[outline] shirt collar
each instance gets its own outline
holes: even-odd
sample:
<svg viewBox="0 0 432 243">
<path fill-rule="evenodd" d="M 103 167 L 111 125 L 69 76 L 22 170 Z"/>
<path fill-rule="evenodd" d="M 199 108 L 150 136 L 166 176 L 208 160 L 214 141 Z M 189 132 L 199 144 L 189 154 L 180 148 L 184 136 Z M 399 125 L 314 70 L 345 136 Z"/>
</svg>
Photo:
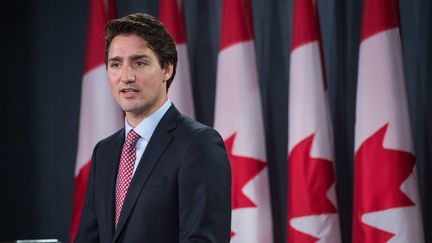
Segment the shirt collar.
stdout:
<svg viewBox="0 0 432 243">
<path fill-rule="evenodd" d="M 135 132 L 139 134 L 141 138 L 142 138 L 148 142 L 150 139 L 159 122 L 170 107 L 172 102 L 168 99 L 161 107 L 143 120 L 135 127 L 135 128 L 128 124 L 126 117 L 125 118 L 125 137 L 127 136 L 128 132 L 133 128 Z"/>
</svg>

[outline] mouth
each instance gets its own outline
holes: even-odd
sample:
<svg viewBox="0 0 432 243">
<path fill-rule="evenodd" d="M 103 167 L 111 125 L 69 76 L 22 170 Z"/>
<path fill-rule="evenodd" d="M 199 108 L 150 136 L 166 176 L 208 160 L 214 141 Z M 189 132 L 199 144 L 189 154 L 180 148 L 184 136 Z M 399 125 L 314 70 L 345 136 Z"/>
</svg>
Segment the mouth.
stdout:
<svg viewBox="0 0 432 243">
<path fill-rule="evenodd" d="M 120 90 L 121 94 L 122 94 L 127 98 L 132 97 L 139 92 L 139 90 L 131 88 L 125 88 Z"/>
</svg>

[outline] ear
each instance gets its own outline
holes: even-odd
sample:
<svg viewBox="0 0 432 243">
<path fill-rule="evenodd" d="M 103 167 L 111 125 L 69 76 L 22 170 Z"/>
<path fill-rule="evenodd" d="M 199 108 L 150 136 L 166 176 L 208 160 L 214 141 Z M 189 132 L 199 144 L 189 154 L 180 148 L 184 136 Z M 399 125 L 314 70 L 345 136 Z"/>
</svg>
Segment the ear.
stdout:
<svg viewBox="0 0 432 243">
<path fill-rule="evenodd" d="M 171 64 L 167 64 L 165 68 L 164 69 L 164 81 L 166 81 L 170 79 L 173 73 L 173 65 Z"/>
</svg>

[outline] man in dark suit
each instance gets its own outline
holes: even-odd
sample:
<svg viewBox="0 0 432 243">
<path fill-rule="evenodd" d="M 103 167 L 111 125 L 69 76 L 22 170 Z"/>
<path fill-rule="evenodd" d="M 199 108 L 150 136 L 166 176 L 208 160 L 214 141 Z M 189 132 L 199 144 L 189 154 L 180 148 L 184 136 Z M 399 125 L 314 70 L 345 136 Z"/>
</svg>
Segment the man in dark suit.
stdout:
<svg viewBox="0 0 432 243">
<path fill-rule="evenodd" d="M 175 74 L 177 59 L 177 54 L 175 44 L 161 23 L 152 16 L 145 14 L 134 14 L 112 21 L 106 25 L 105 57 L 111 91 L 113 96 L 126 115 L 124 128 L 98 143 L 94 148 L 90 173 L 79 228 L 75 242 L 107 242 L 183 243 L 200 242 L 225 243 L 230 241 L 231 201 L 231 171 L 223 141 L 215 130 L 181 115 L 167 97 L 167 92 Z"/>
</svg>

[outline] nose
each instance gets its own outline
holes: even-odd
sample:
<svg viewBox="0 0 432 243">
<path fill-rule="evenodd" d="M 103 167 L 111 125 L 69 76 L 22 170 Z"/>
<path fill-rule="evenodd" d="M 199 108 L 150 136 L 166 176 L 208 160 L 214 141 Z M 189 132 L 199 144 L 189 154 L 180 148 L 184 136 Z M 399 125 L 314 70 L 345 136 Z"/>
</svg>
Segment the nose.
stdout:
<svg viewBox="0 0 432 243">
<path fill-rule="evenodd" d="M 135 82 L 135 76 L 134 69 L 128 65 L 124 67 L 122 71 L 122 82 L 128 83 L 133 82 Z"/>
</svg>

